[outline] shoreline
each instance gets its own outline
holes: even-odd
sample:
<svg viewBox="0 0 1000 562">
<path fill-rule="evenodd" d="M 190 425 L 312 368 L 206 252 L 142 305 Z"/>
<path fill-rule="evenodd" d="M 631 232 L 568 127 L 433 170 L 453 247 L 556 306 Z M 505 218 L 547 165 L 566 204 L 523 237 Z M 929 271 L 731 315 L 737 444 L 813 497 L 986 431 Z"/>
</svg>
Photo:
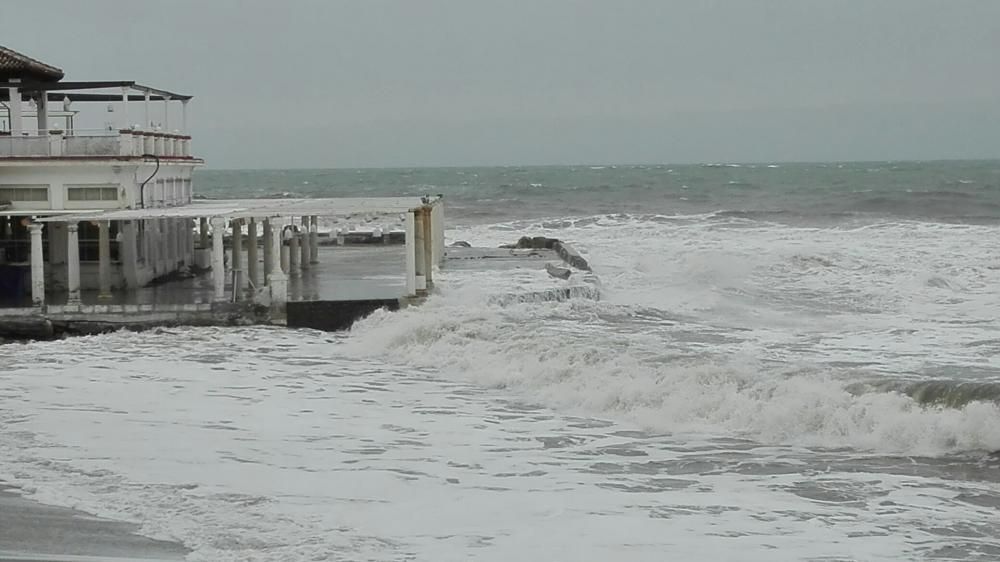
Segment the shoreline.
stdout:
<svg viewBox="0 0 1000 562">
<path fill-rule="evenodd" d="M 129 561 L 160 562 L 183 560 L 191 551 L 180 543 L 153 539 L 136 534 L 137 525 L 100 518 L 78 510 L 40 503 L 21 495 L 19 488 L 0 482 L 0 562 L 125 562 Z"/>
</svg>

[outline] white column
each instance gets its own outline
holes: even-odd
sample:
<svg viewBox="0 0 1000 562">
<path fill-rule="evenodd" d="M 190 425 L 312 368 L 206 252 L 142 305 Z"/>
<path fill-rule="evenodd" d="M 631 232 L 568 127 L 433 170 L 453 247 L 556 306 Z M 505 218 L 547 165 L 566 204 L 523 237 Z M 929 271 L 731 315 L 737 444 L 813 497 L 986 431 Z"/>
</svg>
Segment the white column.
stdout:
<svg viewBox="0 0 1000 562">
<path fill-rule="evenodd" d="M 417 293 L 419 295 L 426 293 L 427 285 L 426 266 L 427 262 L 425 254 L 426 244 L 425 234 L 426 230 L 423 209 L 416 210 L 411 213 L 414 217 L 415 243 L 415 278 Z"/>
<path fill-rule="evenodd" d="M 247 260 L 247 276 L 253 286 L 258 286 L 258 242 L 257 223 L 255 218 L 251 217 L 248 223 Z"/>
<path fill-rule="evenodd" d="M 79 251 L 78 224 L 70 222 L 66 224 L 67 230 L 67 286 L 68 292 L 67 305 L 78 305 L 80 302 L 80 270 Z"/>
<path fill-rule="evenodd" d="M 43 251 L 42 230 L 44 225 L 40 223 L 33 223 L 28 226 L 30 237 L 30 251 L 32 291 L 32 301 L 35 306 L 44 306 L 45 294 L 44 261 Z"/>
<path fill-rule="evenodd" d="M 47 92 L 42 91 L 38 99 L 36 117 L 37 115 L 38 129 L 38 134 L 42 136 L 47 135 L 49 126 L 48 121 L 48 111 Z"/>
<path fill-rule="evenodd" d="M 213 231 L 212 234 L 212 270 L 214 290 L 214 300 L 219 301 L 225 301 L 225 264 L 223 240 L 225 228 L 225 219 L 221 217 L 212 217 L 211 222 Z"/>
<path fill-rule="evenodd" d="M 424 251 L 423 250 L 425 285 L 429 290 L 433 285 L 434 244 L 434 240 L 432 224 L 432 209 L 429 207 L 424 207 L 421 211 L 422 218 Z"/>
<path fill-rule="evenodd" d="M 283 272 L 279 264 L 274 263 L 274 260 L 279 259 L 283 249 L 281 224 L 281 220 L 269 219 L 268 226 L 271 233 L 270 239 L 271 247 L 270 251 L 272 258 L 271 270 L 268 274 L 267 282 L 271 292 L 271 305 L 273 309 L 282 310 L 287 302 L 287 278 Z"/>
<path fill-rule="evenodd" d="M 208 219 L 203 217 L 199 219 L 199 224 L 200 246 L 203 249 L 209 249 L 209 238 Z"/>
<path fill-rule="evenodd" d="M 406 271 L 405 284 L 407 296 L 415 296 L 417 291 L 416 278 L 416 232 L 414 215 L 412 211 L 405 212 L 405 263 Z"/>
<path fill-rule="evenodd" d="M 301 274 L 300 263 L 301 252 L 299 248 L 300 245 L 301 233 L 292 229 L 289 248 L 289 276 L 296 277 Z"/>
<path fill-rule="evenodd" d="M 309 219 L 306 215 L 301 217 L 300 244 L 301 256 L 300 265 L 301 269 L 304 270 L 309 269 L 311 261 L 310 254 L 311 248 L 309 226 Z"/>
<path fill-rule="evenodd" d="M 170 98 L 165 95 L 163 99 L 164 107 L 164 120 L 162 132 L 169 133 L 170 130 L 169 125 L 169 104 Z"/>
<path fill-rule="evenodd" d="M 231 256 L 230 267 L 232 271 L 243 271 L 242 251 L 243 247 L 243 239 L 242 234 L 243 230 L 242 219 L 233 219 L 230 221 L 231 233 Z M 234 286 L 234 291 L 238 289 Z"/>
<path fill-rule="evenodd" d="M 181 111 L 182 119 L 182 124 L 181 133 L 187 136 L 188 132 L 187 107 L 189 100 L 185 99 L 186 100 L 182 100 L 182 113 Z"/>
<path fill-rule="evenodd" d="M 106 220 L 99 221 L 99 292 L 98 299 L 105 300 L 111 298 L 111 279 L 110 256 L 110 223 Z"/>
<path fill-rule="evenodd" d="M 16 87 L 8 88 L 9 98 L 9 103 L 10 125 L 12 136 L 20 136 L 23 131 L 23 123 L 21 97 L 20 89 Z M 10 79 L 9 82 L 20 82 L 20 79 Z"/>
<path fill-rule="evenodd" d="M 309 239 L 311 263 L 314 264 L 319 264 L 318 254 L 319 248 L 318 223 L 318 217 L 314 215 L 310 217 L 310 222 Z"/>
<path fill-rule="evenodd" d="M 121 114 L 121 124 L 120 129 L 125 130 L 129 129 L 130 125 L 129 123 L 128 108 L 128 87 L 123 86 L 121 89 L 122 93 L 122 101 L 121 105 L 122 109 Z"/>
<path fill-rule="evenodd" d="M 274 271 L 274 258 L 273 235 L 271 220 L 266 217 L 263 222 L 263 254 L 264 280 L 265 284 L 269 284 L 269 277 Z"/>
<path fill-rule="evenodd" d="M 148 90 L 144 92 L 144 121 L 143 125 L 142 130 L 146 131 L 148 130 L 152 130 L 153 126 L 152 128 L 150 117 L 150 93 Z"/>
</svg>

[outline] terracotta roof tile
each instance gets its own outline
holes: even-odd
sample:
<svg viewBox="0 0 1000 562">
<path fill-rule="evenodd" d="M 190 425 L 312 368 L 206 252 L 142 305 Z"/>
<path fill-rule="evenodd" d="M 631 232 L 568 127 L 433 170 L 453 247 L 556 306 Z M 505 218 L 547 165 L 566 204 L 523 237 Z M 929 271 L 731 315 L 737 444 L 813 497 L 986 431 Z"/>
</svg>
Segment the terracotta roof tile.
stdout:
<svg viewBox="0 0 1000 562">
<path fill-rule="evenodd" d="M 6 81 L 12 78 L 50 82 L 61 80 L 64 75 L 62 70 L 2 46 L 0 46 L 0 81 Z"/>
</svg>

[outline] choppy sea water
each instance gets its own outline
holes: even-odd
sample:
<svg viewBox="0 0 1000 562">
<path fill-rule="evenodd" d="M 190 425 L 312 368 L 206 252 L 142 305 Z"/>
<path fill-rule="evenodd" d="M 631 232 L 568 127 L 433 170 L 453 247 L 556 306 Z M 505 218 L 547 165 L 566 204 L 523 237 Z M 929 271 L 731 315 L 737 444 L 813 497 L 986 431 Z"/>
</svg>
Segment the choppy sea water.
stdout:
<svg viewBox="0 0 1000 562">
<path fill-rule="evenodd" d="M 442 272 L 438 294 L 421 307 L 371 316 L 345 335 L 271 329 L 176 329 L 0 347 L 0 478 L 23 486 L 41 499 L 139 523 L 150 536 L 180 540 L 193 549 L 191 560 L 726 560 L 1000 560 L 1000 433 L 999 213 L 1000 165 L 993 162 L 773 166 L 579 168 L 205 173 L 210 192 L 247 176 L 282 192 L 337 193 L 343 175 L 382 175 L 384 190 L 446 193 L 451 239 L 492 246 L 528 233 L 568 239 L 591 260 L 603 282 L 601 301 L 521 302 L 494 298 L 526 280 L 466 269 Z M 694 190 L 692 176 L 702 183 L 704 204 L 675 202 L 663 192 Z M 494 204 L 508 176 L 525 183 L 508 204 Z M 666 170 L 686 174 L 682 188 L 661 178 Z M 256 194 L 264 188 L 230 186 L 233 195 Z M 474 173 L 484 185 L 452 181 Z M 544 193 L 553 176 L 566 185 Z"/>
</svg>

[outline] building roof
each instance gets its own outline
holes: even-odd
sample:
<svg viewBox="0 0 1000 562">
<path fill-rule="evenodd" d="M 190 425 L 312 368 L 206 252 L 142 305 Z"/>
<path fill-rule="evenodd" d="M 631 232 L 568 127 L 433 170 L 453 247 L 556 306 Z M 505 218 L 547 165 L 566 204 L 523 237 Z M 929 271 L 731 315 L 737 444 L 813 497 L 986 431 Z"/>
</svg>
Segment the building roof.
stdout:
<svg viewBox="0 0 1000 562">
<path fill-rule="evenodd" d="M 377 197 L 355 198 L 203 200 L 199 200 L 184 206 L 110 210 L 85 210 L 69 213 L 58 213 L 46 210 L 31 211 L 25 210 L 10 211 L 22 215 L 49 215 L 37 218 L 37 222 L 75 222 L 105 220 L 132 220 L 170 218 L 210 218 L 214 217 L 233 218 L 285 218 L 314 215 L 321 216 L 345 216 L 359 214 L 390 214 L 401 213 L 420 208 L 440 204 L 440 197 Z"/>
<path fill-rule="evenodd" d="M 62 70 L 8 48 L 0 45 L 0 81 L 6 82 L 11 79 L 17 79 L 44 82 L 55 82 L 61 80 L 64 75 Z"/>
</svg>

